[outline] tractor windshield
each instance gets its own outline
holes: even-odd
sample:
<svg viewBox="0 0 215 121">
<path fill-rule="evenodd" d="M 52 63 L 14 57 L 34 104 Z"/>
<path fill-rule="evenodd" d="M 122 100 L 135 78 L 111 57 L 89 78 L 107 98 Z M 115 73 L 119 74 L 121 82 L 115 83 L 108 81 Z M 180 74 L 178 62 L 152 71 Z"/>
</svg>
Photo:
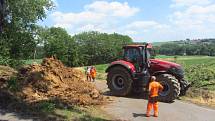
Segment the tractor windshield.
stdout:
<svg viewBox="0 0 215 121">
<path fill-rule="evenodd" d="M 124 60 L 128 61 L 134 64 L 136 71 L 137 72 L 142 72 L 142 71 L 146 66 L 148 62 L 148 61 L 150 58 L 150 53 L 148 49 L 148 47 L 146 50 L 144 46 L 139 46 L 141 47 L 128 47 L 124 48 Z"/>
<path fill-rule="evenodd" d="M 130 49 L 126 49 L 124 53 L 126 55 L 124 55 L 127 60 L 133 61 L 137 61 L 137 59 L 140 55 L 138 50 L 136 48 L 132 48 Z"/>
</svg>

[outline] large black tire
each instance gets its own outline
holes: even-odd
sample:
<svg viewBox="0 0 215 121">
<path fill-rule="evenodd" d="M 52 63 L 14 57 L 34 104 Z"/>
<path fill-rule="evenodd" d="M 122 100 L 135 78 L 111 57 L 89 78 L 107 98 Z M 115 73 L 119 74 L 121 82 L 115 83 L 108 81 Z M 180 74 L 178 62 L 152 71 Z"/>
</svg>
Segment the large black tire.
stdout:
<svg viewBox="0 0 215 121">
<path fill-rule="evenodd" d="M 179 96 L 180 92 L 180 84 L 177 79 L 173 76 L 169 74 L 163 74 L 156 76 L 157 80 L 162 84 L 164 88 L 162 92 L 159 93 L 159 100 L 163 102 L 173 102 L 173 100 L 174 100 Z"/>
<path fill-rule="evenodd" d="M 180 90 L 180 95 L 178 96 L 182 96 L 186 95 L 186 91 L 188 90 L 191 85 L 189 82 L 183 79 L 180 81 L 181 92 Z"/>
<path fill-rule="evenodd" d="M 128 70 L 123 67 L 119 66 L 117 66 L 112 68 L 111 68 L 108 73 L 107 76 L 107 83 L 108 87 L 110 90 L 110 91 L 113 95 L 120 96 L 125 96 L 130 94 L 132 87 L 132 80 L 131 76 L 128 71 Z"/>
</svg>

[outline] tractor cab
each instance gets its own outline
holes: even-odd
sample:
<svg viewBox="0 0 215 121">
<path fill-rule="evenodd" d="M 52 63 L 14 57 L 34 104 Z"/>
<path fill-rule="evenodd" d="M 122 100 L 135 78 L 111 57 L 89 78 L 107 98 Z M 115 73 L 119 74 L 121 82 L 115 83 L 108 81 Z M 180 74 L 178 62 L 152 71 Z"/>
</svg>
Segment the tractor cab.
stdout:
<svg viewBox="0 0 215 121">
<path fill-rule="evenodd" d="M 123 60 L 124 60 L 131 63 L 135 66 L 135 70 L 138 74 L 139 73 L 145 70 L 150 66 L 147 65 L 149 65 L 148 63 L 150 58 L 150 54 L 148 48 L 150 48 L 152 47 L 148 45 L 150 44 L 145 44 L 147 45 L 128 45 L 123 47 L 124 52 L 123 56 Z"/>
</svg>

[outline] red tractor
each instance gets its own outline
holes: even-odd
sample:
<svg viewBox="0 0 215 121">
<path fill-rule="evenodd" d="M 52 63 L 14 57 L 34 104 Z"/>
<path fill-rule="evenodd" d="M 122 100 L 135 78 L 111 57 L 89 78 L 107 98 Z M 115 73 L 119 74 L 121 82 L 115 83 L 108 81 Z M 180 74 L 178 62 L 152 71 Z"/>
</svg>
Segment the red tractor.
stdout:
<svg viewBox="0 0 215 121">
<path fill-rule="evenodd" d="M 149 44 L 145 44 L 147 45 L 128 45 L 123 47 L 124 52 L 122 61 L 120 60 L 112 62 L 106 70 L 107 74 L 107 83 L 108 87 L 113 95 L 120 96 L 126 96 L 132 93 L 138 93 L 147 92 L 150 76 L 154 75 L 155 76 L 156 76 L 158 81 L 164 86 L 164 90 L 163 91 L 159 93 L 159 100 L 165 102 L 171 102 L 175 99 L 180 95 L 184 95 L 186 91 L 189 87 L 189 83 L 185 80 L 184 79 L 184 72 L 181 66 L 178 64 L 172 62 L 164 61 L 156 59 L 150 59 L 150 51 L 153 47 Z"/>
</svg>

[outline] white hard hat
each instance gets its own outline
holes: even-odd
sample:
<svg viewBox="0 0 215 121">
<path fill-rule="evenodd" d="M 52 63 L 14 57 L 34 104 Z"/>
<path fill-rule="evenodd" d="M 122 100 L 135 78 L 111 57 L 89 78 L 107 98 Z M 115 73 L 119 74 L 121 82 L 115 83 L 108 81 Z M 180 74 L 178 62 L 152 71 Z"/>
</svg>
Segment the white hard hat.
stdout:
<svg viewBox="0 0 215 121">
<path fill-rule="evenodd" d="M 155 80 L 154 81 L 157 79 L 155 78 L 157 77 L 153 76 L 152 75 L 151 80 Z"/>
</svg>

